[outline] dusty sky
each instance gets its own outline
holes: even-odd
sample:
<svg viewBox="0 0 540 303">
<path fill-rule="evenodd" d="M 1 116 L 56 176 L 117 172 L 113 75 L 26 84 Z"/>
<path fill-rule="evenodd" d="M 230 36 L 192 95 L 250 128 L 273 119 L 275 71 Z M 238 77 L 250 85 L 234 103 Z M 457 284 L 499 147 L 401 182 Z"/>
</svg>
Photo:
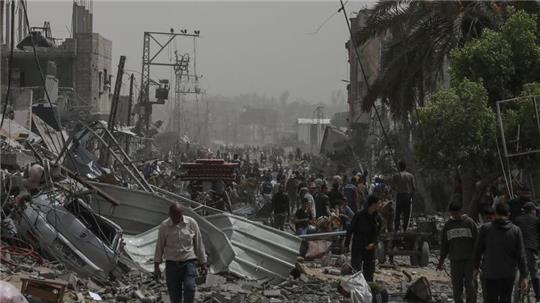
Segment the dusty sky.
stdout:
<svg viewBox="0 0 540 303">
<path fill-rule="evenodd" d="M 340 80 L 348 78 L 347 55 L 344 46 L 348 36 L 346 24 L 342 13 L 329 17 L 339 9 L 339 0 L 319 2 L 262 2 L 233 2 L 229 1 L 201 2 L 171 1 L 167 2 L 147 1 L 93 1 L 94 31 L 113 41 L 113 69 L 115 74 L 119 55 L 127 55 L 126 69 L 141 71 L 141 64 L 143 31 L 168 31 L 173 27 L 177 32 L 181 29 L 200 30 L 201 36 L 197 43 L 197 72 L 204 75 L 202 84 L 210 95 L 221 94 L 227 96 L 249 93 L 278 97 L 281 92 L 289 90 L 291 94 L 290 99 L 304 99 L 310 102 L 327 101 L 332 91 L 339 89 L 345 90 L 345 84 Z M 56 1 L 28 0 L 29 15 L 32 26 L 39 26 L 46 20 L 51 22 L 54 37 L 67 37 L 71 28 L 71 1 Z M 191 40 L 182 39 L 166 49 L 160 61 L 169 61 L 175 49 L 182 53 L 193 49 Z M 348 15 L 369 4 L 362 1 L 352 1 L 346 4 Z M 166 68 L 152 67 L 153 78 L 169 76 L 171 72 Z M 317 33 L 313 34 L 326 19 L 329 19 Z"/>
</svg>

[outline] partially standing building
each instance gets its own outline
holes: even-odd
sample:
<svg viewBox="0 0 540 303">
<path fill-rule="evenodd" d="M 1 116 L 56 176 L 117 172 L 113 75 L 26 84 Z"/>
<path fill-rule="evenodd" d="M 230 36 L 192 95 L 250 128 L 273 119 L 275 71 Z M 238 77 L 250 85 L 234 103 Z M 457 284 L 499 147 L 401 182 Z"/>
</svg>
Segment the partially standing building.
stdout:
<svg viewBox="0 0 540 303">
<path fill-rule="evenodd" d="M 321 118 L 323 119 L 315 118 L 297 118 L 297 140 L 305 146 L 306 146 L 305 151 L 315 154 L 319 153 L 322 140 L 323 140 L 325 129 L 330 123 L 331 119 Z"/>
<path fill-rule="evenodd" d="M 31 27 L 28 32 L 23 16 L 22 5 L 18 5 L 21 0 L 0 0 L 0 44 L 1 52 L 0 69 L 2 100 L 4 100 L 8 78 L 8 66 L 12 42 L 14 47 L 11 77 L 10 107 L 19 108 L 17 100 L 25 100 L 25 107 L 29 103 L 36 107 L 48 107 L 48 101 L 44 92 L 42 78 L 34 57 L 33 43 L 36 47 L 36 52 L 51 101 L 64 119 L 77 118 L 69 116 L 75 114 L 89 115 L 96 114 L 103 118 L 107 116 L 110 109 L 111 91 L 111 72 L 112 42 L 97 33 L 93 33 L 92 1 L 80 2 L 74 0 L 72 14 L 72 36 L 64 39 L 58 39 L 53 37 L 50 25 L 47 21 L 41 26 Z M 11 41 L 11 6 L 16 8 L 15 19 L 15 38 Z M 20 94 L 24 94 L 24 98 L 20 98 Z"/>
</svg>

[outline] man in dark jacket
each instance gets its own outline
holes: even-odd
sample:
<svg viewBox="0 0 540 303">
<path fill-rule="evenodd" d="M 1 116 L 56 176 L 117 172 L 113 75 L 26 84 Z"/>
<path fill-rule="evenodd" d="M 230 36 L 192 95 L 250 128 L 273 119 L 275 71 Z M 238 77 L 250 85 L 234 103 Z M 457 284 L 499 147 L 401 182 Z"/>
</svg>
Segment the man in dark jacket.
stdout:
<svg viewBox="0 0 540 303">
<path fill-rule="evenodd" d="M 329 198 L 327 194 L 327 185 L 323 184 L 322 184 L 320 188 L 320 192 L 315 196 L 316 217 L 319 218 L 325 216 L 330 216 L 330 203 Z"/>
<path fill-rule="evenodd" d="M 463 289 L 465 285 L 466 303 L 476 303 L 477 297 L 476 282 L 473 276 L 473 269 L 472 256 L 477 235 L 477 227 L 474 221 L 463 213 L 461 202 L 455 201 L 449 205 L 450 218 L 446 223 L 442 231 L 441 247 L 439 263 L 437 269 L 442 270 L 444 266 L 444 259 L 448 256 L 450 260 L 451 270 L 451 278 L 453 289 L 453 295 L 455 303 L 463 303 Z"/>
<path fill-rule="evenodd" d="M 380 221 L 377 218 L 379 209 L 381 208 L 382 204 L 379 198 L 375 196 L 369 196 L 367 200 L 366 207 L 361 211 L 355 214 L 352 220 L 350 229 L 347 232 L 345 243 L 345 247 L 348 249 L 352 235 L 353 242 L 351 252 L 351 265 L 354 270 L 358 271 L 362 270 L 363 274 L 367 281 L 373 281 L 373 275 L 375 271 L 375 251 L 377 246 Z"/>
<path fill-rule="evenodd" d="M 519 216 L 523 214 L 523 209 L 524 205 L 528 202 L 530 202 L 530 192 L 528 188 L 524 186 L 520 186 L 518 189 L 518 197 L 514 199 L 513 199 L 508 202 L 510 210 L 510 220 L 515 223 L 515 219 Z"/>
<path fill-rule="evenodd" d="M 482 272 L 485 279 L 487 303 L 511 303 L 513 286 L 515 278 L 516 269 L 519 269 L 520 289 L 524 292 L 528 287 L 528 283 L 527 279 L 528 273 L 526 262 L 525 251 L 521 230 L 508 219 L 509 213 L 509 206 L 505 203 L 500 203 L 496 205 L 496 219 L 492 222 L 481 226 L 475 246 L 473 263 L 474 267 L 475 277 L 480 269 L 480 264 L 482 264 Z"/>
<path fill-rule="evenodd" d="M 339 184 L 337 183 L 333 183 L 331 191 L 328 194 L 329 201 L 330 205 L 330 208 L 334 209 L 338 206 L 338 202 L 344 200 L 345 200 L 345 198 L 343 194 L 339 191 Z"/>
<path fill-rule="evenodd" d="M 535 294 L 536 302 L 540 302 L 540 282 L 537 265 L 538 257 L 538 249 L 540 233 L 540 221 L 536 215 L 536 205 L 532 202 L 526 202 L 523 208 L 525 213 L 515 219 L 516 223 L 515 224 L 520 228 L 523 235 L 527 263 L 527 267 L 531 278 L 530 282 Z"/>
<path fill-rule="evenodd" d="M 279 185 L 278 191 L 272 198 L 272 202 L 274 217 L 274 227 L 283 230 L 283 227 L 287 218 L 289 218 L 290 214 L 289 204 L 289 200 L 287 196 L 284 191 L 285 189 L 283 185 Z"/>
</svg>

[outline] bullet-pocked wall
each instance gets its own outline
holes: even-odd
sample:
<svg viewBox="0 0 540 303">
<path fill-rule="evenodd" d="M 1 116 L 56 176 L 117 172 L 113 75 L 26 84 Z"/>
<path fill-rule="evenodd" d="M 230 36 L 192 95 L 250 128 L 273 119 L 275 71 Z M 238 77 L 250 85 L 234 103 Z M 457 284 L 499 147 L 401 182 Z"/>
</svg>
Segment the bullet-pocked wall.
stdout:
<svg viewBox="0 0 540 303">
<path fill-rule="evenodd" d="M 76 76 L 75 79 L 74 88 L 83 99 L 90 101 L 98 113 L 106 114 L 110 111 L 111 89 L 111 73 L 112 41 L 109 40 L 96 33 L 80 33 L 75 36 L 77 43 L 77 55 L 74 67 Z"/>
</svg>

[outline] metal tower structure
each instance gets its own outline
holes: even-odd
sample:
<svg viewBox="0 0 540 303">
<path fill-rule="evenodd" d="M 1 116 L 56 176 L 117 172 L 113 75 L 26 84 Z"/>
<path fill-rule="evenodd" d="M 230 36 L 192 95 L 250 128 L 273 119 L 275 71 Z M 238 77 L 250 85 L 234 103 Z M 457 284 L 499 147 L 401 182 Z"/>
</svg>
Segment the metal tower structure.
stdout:
<svg viewBox="0 0 540 303">
<path fill-rule="evenodd" d="M 175 96 L 174 113 L 171 117 L 171 130 L 181 132 L 187 133 L 188 129 L 187 130 L 188 123 L 185 123 L 187 115 L 186 115 L 184 106 L 186 94 L 194 94 L 198 100 L 197 96 L 202 93 L 199 84 L 199 79 L 203 76 L 195 74 L 190 74 L 190 62 L 193 67 L 194 72 L 196 69 L 195 60 L 191 60 L 190 54 L 179 55 L 175 52 L 176 63 L 175 70 L 176 79 L 175 86 Z M 193 58 L 197 55 L 194 53 Z M 184 121 L 184 126 L 181 125 Z"/>
<path fill-rule="evenodd" d="M 144 32 L 143 41 L 143 51 L 141 77 L 141 90 L 139 96 L 139 125 L 143 134 L 148 135 L 152 112 L 152 104 L 164 104 L 168 98 L 169 86 L 168 80 L 162 80 L 158 82 L 154 81 L 150 78 L 150 72 L 151 66 L 167 66 L 175 68 L 178 62 L 159 62 L 158 57 L 169 44 L 178 37 L 188 37 L 199 38 L 200 31 L 196 30 L 192 33 L 188 33 L 187 30 L 182 30 L 176 34 L 172 28 L 170 32 Z M 156 96 L 157 101 L 150 101 L 150 84 L 158 86 L 156 90 Z M 156 47 L 157 51 L 151 55 L 152 46 Z M 142 131 L 143 123 L 144 125 L 144 131 Z M 164 41 L 164 36 L 166 40 Z"/>
</svg>

